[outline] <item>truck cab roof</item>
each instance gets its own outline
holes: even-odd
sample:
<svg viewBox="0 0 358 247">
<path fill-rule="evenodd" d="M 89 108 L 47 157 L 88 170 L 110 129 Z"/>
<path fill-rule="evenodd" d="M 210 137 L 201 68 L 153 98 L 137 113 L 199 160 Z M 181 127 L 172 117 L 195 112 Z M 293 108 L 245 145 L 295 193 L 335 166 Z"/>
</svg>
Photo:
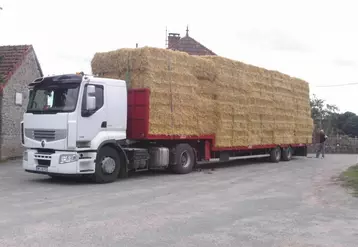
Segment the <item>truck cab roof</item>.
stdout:
<svg viewBox="0 0 358 247">
<path fill-rule="evenodd" d="M 62 84 L 67 83 L 79 83 L 79 84 L 83 82 L 95 82 L 103 84 L 107 84 L 111 85 L 120 83 L 122 85 L 120 86 L 125 86 L 125 81 L 116 79 L 101 78 L 90 75 L 86 75 L 82 73 L 83 74 L 67 74 L 48 76 L 41 77 L 36 79 L 28 85 L 30 86 L 34 86 L 40 84 L 49 84 L 58 83 Z"/>
</svg>

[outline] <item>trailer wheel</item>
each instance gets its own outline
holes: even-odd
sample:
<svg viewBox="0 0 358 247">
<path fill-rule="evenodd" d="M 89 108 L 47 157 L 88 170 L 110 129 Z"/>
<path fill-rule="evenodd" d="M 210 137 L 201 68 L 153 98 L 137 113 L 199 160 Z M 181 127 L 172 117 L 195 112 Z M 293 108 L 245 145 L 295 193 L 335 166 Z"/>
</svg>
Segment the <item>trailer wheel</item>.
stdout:
<svg viewBox="0 0 358 247">
<path fill-rule="evenodd" d="M 278 163 L 281 159 L 281 148 L 279 147 L 275 147 L 277 148 L 273 148 L 270 153 L 270 158 L 271 162 Z"/>
<path fill-rule="evenodd" d="M 93 176 L 93 180 L 97 183 L 107 183 L 114 182 L 118 177 L 121 167 L 121 160 L 118 152 L 113 148 L 106 146 L 102 148 L 101 148 L 97 155 L 96 162 L 95 172 Z"/>
<path fill-rule="evenodd" d="M 292 158 L 292 148 L 290 147 L 286 147 L 288 148 L 284 148 L 282 154 L 282 160 L 285 161 L 290 161 Z"/>
<path fill-rule="evenodd" d="M 195 164 L 195 157 L 193 148 L 190 145 L 186 144 L 178 144 L 175 149 L 174 159 L 174 163 L 172 167 L 171 168 L 174 173 L 181 174 L 186 174 L 191 172 Z"/>
</svg>

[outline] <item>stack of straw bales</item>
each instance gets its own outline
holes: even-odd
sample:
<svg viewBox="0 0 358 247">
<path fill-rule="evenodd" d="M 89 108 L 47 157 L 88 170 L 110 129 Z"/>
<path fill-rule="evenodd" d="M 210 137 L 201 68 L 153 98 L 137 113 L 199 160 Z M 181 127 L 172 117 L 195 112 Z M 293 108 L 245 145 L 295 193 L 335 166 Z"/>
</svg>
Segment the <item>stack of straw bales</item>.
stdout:
<svg viewBox="0 0 358 247">
<path fill-rule="evenodd" d="M 185 53 L 163 49 L 146 47 L 138 49 L 124 49 L 103 53 L 96 53 L 92 61 L 92 72 L 105 77 L 126 80 L 130 88 L 147 88 L 151 89 L 150 106 L 150 134 L 173 135 L 216 135 L 216 147 L 226 147 L 271 144 L 311 143 L 313 123 L 310 115 L 309 92 L 308 83 L 275 71 L 271 71 L 221 57 L 215 56 L 192 56 Z"/>
</svg>

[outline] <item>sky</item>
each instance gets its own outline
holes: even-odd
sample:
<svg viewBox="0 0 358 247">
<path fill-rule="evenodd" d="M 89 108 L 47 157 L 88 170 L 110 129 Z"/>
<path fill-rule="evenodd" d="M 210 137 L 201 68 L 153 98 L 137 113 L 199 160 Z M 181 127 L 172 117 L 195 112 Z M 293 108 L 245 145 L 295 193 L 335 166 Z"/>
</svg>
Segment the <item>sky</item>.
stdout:
<svg viewBox="0 0 358 247">
<path fill-rule="evenodd" d="M 269 69 L 276 70 L 305 80 L 310 83 L 310 92 L 330 104 L 336 104 L 341 112 L 350 111 L 358 114 L 358 101 L 355 97 L 358 91 L 358 85 L 343 86 L 349 83 L 358 83 L 358 32 L 356 26 L 358 22 L 358 3 L 353 0 L 289 0 L 227 0 L 205 1 L 183 0 L 179 1 L 145 0 L 127 1 L 105 0 L 0 0 L 0 39 L 0 45 L 33 44 L 45 75 L 79 72 L 91 73 L 90 62 L 95 52 L 109 51 L 121 48 L 135 47 L 137 42 L 141 46 L 165 47 L 166 32 L 177 32 L 185 35 L 186 26 L 189 25 L 189 35 L 219 55 Z M 320 87 L 328 85 L 341 85 L 336 87 Z"/>
</svg>

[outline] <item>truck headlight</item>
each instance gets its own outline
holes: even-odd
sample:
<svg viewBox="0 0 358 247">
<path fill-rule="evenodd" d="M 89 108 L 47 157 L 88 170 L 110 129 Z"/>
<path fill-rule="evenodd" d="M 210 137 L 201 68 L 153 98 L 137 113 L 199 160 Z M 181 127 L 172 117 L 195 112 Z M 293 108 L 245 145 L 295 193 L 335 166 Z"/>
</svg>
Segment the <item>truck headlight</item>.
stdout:
<svg viewBox="0 0 358 247">
<path fill-rule="evenodd" d="M 25 151 L 23 153 L 23 159 L 24 161 L 28 161 L 28 153 L 29 152 Z"/>
<path fill-rule="evenodd" d="M 78 160 L 78 155 L 76 154 L 62 154 L 61 156 L 60 154 L 59 163 L 62 164 L 67 163 L 74 162 Z"/>
</svg>

